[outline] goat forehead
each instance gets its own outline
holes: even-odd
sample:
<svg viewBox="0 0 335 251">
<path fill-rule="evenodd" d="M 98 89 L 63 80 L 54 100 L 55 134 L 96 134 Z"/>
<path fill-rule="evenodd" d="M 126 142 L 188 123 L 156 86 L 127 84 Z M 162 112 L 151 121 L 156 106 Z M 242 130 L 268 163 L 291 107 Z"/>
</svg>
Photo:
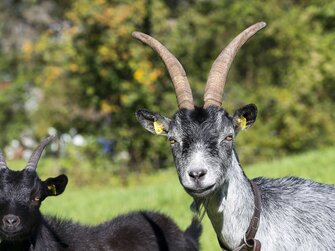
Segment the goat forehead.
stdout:
<svg viewBox="0 0 335 251">
<path fill-rule="evenodd" d="M 207 109 L 197 108 L 193 111 L 185 110 L 181 110 L 178 112 L 176 114 L 173 121 L 173 129 L 174 133 L 179 135 L 184 138 L 191 138 L 195 140 L 203 138 L 204 139 L 209 139 L 212 137 L 217 137 L 220 133 L 231 130 L 233 129 L 231 120 L 226 112 L 221 108 L 211 107 Z"/>
<path fill-rule="evenodd" d="M 8 169 L 3 172 L 1 172 L 0 177 L 0 189 L 1 193 L 13 196 L 15 194 L 20 194 L 25 195 L 31 193 L 32 190 L 38 189 L 39 185 L 39 179 L 35 172 L 25 170 L 21 171 L 13 171 Z"/>
</svg>

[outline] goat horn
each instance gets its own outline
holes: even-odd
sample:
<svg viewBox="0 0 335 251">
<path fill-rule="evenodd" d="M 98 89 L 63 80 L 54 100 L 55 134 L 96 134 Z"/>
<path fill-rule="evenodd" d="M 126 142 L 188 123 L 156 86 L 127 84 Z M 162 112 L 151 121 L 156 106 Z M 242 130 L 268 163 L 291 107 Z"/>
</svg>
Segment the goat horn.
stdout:
<svg viewBox="0 0 335 251">
<path fill-rule="evenodd" d="M 3 169 L 7 169 L 8 168 L 4 157 L 2 152 L 0 149 L 0 170 Z"/>
<path fill-rule="evenodd" d="M 27 166 L 26 164 L 26 169 L 32 170 L 36 170 L 38 162 L 44 149 L 55 137 L 56 136 L 50 136 L 46 138 L 37 146 L 37 147 L 32 154 L 29 160 Z"/>
<path fill-rule="evenodd" d="M 226 79 L 229 70 L 233 60 L 241 46 L 252 36 L 258 31 L 266 26 L 266 22 L 260 22 L 253 25 L 246 29 L 233 39 L 223 50 L 217 58 L 213 64 L 210 71 L 206 85 L 204 97 L 204 108 L 208 108 L 210 106 L 220 107 L 222 104 L 223 93 Z"/>
<path fill-rule="evenodd" d="M 190 109 L 194 109 L 194 105 L 192 93 L 185 71 L 180 63 L 177 59 L 167 48 L 154 38 L 148 35 L 141 32 L 133 32 L 132 36 L 137 39 L 148 45 L 158 53 L 166 66 L 172 80 L 175 90 L 179 109 L 184 108 Z"/>
</svg>

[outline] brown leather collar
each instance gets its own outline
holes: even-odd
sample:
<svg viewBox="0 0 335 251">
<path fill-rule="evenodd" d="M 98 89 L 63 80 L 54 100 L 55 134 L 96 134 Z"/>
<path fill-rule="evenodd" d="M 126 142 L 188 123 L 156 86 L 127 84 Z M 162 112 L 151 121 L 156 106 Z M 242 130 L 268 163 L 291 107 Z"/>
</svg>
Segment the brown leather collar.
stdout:
<svg viewBox="0 0 335 251">
<path fill-rule="evenodd" d="M 253 191 L 254 197 L 254 205 L 255 203 L 254 212 L 248 228 L 243 239 L 242 240 L 240 245 L 232 250 L 226 248 L 219 238 L 218 239 L 220 246 L 223 250 L 224 251 L 240 251 L 244 250 L 249 251 L 260 251 L 261 249 L 261 245 L 260 241 L 255 239 L 255 236 L 257 232 L 259 226 L 261 209 L 261 193 L 259 189 L 255 183 L 251 180 L 249 180 L 250 183 Z"/>
</svg>

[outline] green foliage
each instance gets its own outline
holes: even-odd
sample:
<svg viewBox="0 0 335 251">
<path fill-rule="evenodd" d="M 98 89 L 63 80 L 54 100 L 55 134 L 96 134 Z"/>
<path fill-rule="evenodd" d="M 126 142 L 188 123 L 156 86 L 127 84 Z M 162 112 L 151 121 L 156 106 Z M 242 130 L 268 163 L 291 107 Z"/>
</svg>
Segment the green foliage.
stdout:
<svg viewBox="0 0 335 251">
<path fill-rule="evenodd" d="M 4 9 L 9 8 L 11 14 L 0 14 L 0 20 L 8 20 L 0 29 L 3 36 L 0 65 L 0 88 L 3 81 L 9 81 L 10 87 L 0 92 L 0 127 L 2 134 L 0 141 L 2 145 L 19 136 L 21 131 L 28 128 L 36 138 L 44 137 L 51 126 L 61 133 L 67 132 L 73 127 L 82 135 L 100 136 L 114 140 L 116 144 L 115 156 L 126 153 L 127 159 L 121 164 L 132 170 L 169 167 L 172 162 L 171 155 L 163 137 L 155 137 L 143 131 L 135 119 L 134 112 L 139 108 L 146 108 L 171 117 L 177 108 L 168 73 L 155 52 L 131 38 L 131 32 L 138 30 L 151 34 L 160 40 L 179 58 L 188 74 L 197 104 L 201 105 L 205 82 L 212 63 L 223 48 L 232 38 L 249 25 L 262 20 L 267 22 L 268 26 L 249 41 L 239 52 L 230 72 L 224 98 L 224 106 L 230 113 L 247 103 L 255 103 L 260 110 L 255 126 L 249 131 L 238 136 L 237 148 L 243 164 L 334 144 L 335 140 L 334 124 L 335 120 L 335 74 L 333 70 L 335 63 L 334 1 L 309 1 L 223 1 L 219 0 L 187 1 L 139 0 L 108 1 L 104 0 L 77 0 L 72 2 L 52 1 L 53 5 L 44 5 L 42 1 L 26 1 L 0 5 Z M 19 24 L 27 30 L 24 36 L 18 36 L 8 25 Z M 30 13 L 40 7 L 50 19 L 37 19 Z M 30 99 L 38 103 L 35 109 L 27 109 L 26 104 Z M 118 160 L 113 158 L 113 165 L 119 165 Z"/>
<path fill-rule="evenodd" d="M 0 116 L 0 129 L 1 133 L 0 142 L 1 145 L 6 145 L 24 130 L 26 129 L 26 125 L 28 121 L 27 115 L 25 112 L 25 108 L 24 106 L 26 99 L 25 91 L 22 85 L 18 84 L 14 86 L 5 81 L 0 84 L 2 88 L 0 86 L 0 105 L 1 109 Z"/>
<path fill-rule="evenodd" d="M 148 19 L 158 25 L 164 21 L 164 6 L 157 0 L 147 8 L 146 1 L 124 1 L 113 3 L 99 0 L 93 1 L 79 0 L 74 2 L 64 16 L 69 24 L 60 31 L 49 30 L 43 34 L 34 46 L 36 66 L 39 70 L 39 76 L 35 76 L 34 82 L 43 92 L 39 108 L 35 113 L 33 118 L 35 131 L 39 137 L 46 134 L 47 129 L 51 126 L 56 128 L 61 132 L 66 132 L 71 128 L 76 128 L 81 133 L 110 138 L 116 142 L 116 148 L 118 153 L 126 151 L 128 155 L 128 166 L 132 169 L 140 169 L 142 159 L 147 166 L 160 166 L 168 155 L 165 151 L 159 151 L 154 155 L 147 154 L 153 149 L 163 149 L 160 143 L 144 134 L 140 129 L 134 115 L 135 110 L 140 107 L 153 107 L 164 94 L 160 85 L 156 83 L 164 72 L 152 63 L 147 49 L 140 46 L 131 38 L 131 31 L 149 29 L 146 25 Z M 158 16 L 149 12 L 148 8 L 163 8 Z M 155 93 L 162 93 L 162 95 L 152 95 Z"/>
</svg>

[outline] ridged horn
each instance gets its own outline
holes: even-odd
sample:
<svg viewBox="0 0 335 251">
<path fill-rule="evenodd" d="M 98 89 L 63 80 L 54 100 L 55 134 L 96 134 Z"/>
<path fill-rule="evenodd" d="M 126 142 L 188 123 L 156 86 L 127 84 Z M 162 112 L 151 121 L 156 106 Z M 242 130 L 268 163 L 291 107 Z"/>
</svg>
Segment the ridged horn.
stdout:
<svg viewBox="0 0 335 251">
<path fill-rule="evenodd" d="M 0 170 L 3 169 L 7 169 L 8 168 L 4 157 L 2 152 L 0 149 Z"/>
<path fill-rule="evenodd" d="M 206 85 L 204 97 L 204 108 L 208 108 L 209 106 L 213 106 L 220 107 L 222 104 L 223 93 L 226 80 L 232 62 L 241 46 L 251 37 L 258 31 L 266 26 L 266 22 L 260 22 L 253 25 L 246 29 L 233 39 L 222 51 L 213 64 L 210 71 Z"/>
<path fill-rule="evenodd" d="M 36 148 L 32 154 L 26 166 L 26 169 L 32 170 L 36 170 L 38 162 L 44 149 L 55 137 L 56 136 L 50 136 L 42 140 L 42 141 Z"/>
<path fill-rule="evenodd" d="M 141 32 L 133 32 L 132 35 L 135 38 L 141 41 L 149 46 L 157 52 L 163 61 L 169 73 L 174 86 L 177 99 L 179 109 L 184 108 L 194 110 L 194 105 L 192 93 L 185 71 L 181 64 L 178 60 L 167 48 L 154 38 L 148 35 Z"/>
</svg>

